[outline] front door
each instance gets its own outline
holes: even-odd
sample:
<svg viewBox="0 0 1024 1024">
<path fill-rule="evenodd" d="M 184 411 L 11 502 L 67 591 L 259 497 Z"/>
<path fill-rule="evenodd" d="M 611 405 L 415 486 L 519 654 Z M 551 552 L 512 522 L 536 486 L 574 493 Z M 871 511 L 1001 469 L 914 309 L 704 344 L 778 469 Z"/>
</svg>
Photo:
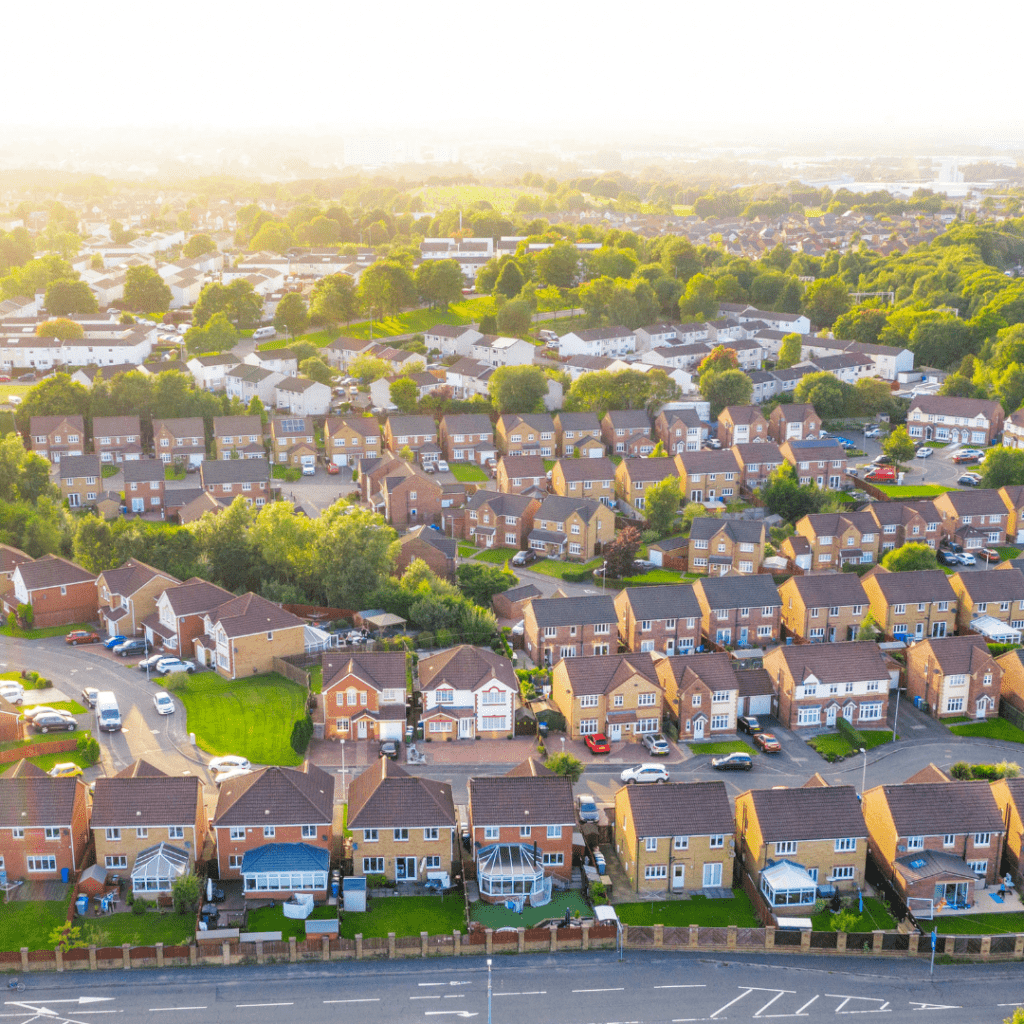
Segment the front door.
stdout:
<svg viewBox="0 0 1024 1024">
<path fill-rule="evenodd" d="M 915 635 L 917 639 L 923 638 L 924 634 L 925 624 L 922 622 L 917 622 L 915 629 Z"/>
<path fill-rule="evenodd" d="M 722 878 L 722 865 L 719 861 L 714 863 L 705 863 L 703 869 L 703 887 L 717 887 L 721 886 Z"/>
<path fill-rule="evenodd" d="M 400 882 L 405 881 L 415 881 L 417 877 L 416 862 L 416 857 L 398 857 L 396 860 L 396 881 Z"/>
<path fill-rule="evenodd" d="M 609 740 L 612 742 L 617 742 L 621 740 L 621 724 L 617 723 L 615 724 L 609 724 Z"/>
<path fill-rule="evenodd" d="M 674 646 L 675 642 L 672 638 L 666 639 L 665 653 L 670 656 L 674 654 L 675 650 Z"/>
<path fill-rule="evenodd" d="M 694 720 L 694 740 L 704 739 L 705 720 L 703 717 L 699 717 Z"/>
<path fill-rule="evenodd" d="M 988 708 L 988 697 L 983 697 L 977 700 L 975 714 L 977 718 L 981 719 L 985 718 Z"/>
<path fill-rule="evenodd" d="M 132 499 L 132 513 L 142 513 L 145 509 L 145 503 L 144 498 L 134 497 Z"/>
<path fill-rule="evenodd" d="M 473 728 L 474 720 L 470 717 L 460 718 L 459 727 L 459 734 L 460 738 L 471 738 L 473 735 Z"/>
<path fill-rule="evenodd" d="M 367 727 L 367 723 L 366 719 L 359 719 L 357 726 L 357 738 L 362 739 L 366 739 L 368 730 Z"/>
<path fill-rule="evenodd" d="M 672 890 L 682 890 L 685 886 L 685 864 L 673 864 L 672 885 Z"/>
<path fill-rule="evenodd" d="M 826 715 L 826 723 L 828 727 L 834 727 L 836 723 L 837 712 L 837 708 L 834 704 L 827 708 Z"/>
</svg>

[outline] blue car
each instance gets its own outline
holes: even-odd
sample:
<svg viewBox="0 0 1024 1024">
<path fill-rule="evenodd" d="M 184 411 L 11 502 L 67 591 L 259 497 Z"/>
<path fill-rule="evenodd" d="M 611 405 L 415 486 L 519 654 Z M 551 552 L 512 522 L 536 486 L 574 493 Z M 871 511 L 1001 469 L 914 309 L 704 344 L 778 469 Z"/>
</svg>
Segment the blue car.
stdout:
<svg viewBox="0 0 1024 1024">
<path fill-rule="evenodd" d="M 835 436 L 831 438 L 845 448 L 851 448 L 855 447 L 854 443 L 850 440 L 844 437 L 839 436 Z"/>
<path fill-rule="evenodd" d="M 118 635 L 108 638 L 104 643 L 104 647 L 109 650 L 128 640 L 129 638 L 123 635 Z"/>
</svg>

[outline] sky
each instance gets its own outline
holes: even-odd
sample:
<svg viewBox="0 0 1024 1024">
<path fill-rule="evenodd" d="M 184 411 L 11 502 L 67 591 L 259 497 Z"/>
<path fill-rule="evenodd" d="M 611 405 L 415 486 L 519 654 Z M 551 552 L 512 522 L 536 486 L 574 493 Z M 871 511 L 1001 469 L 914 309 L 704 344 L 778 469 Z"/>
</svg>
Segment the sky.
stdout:
<svg viewBox="0 0 1024 1024">
<path fill-rule="evenodd" d="M 58 0 L 40 21 L 40 8 L 20 4 L 5 13 L 6 37 L 40 43 L 6 47 L 5 79 L 26 84 L 0 109 L 0 125 L 97 127 L 170 125 L 242 130 L 286 128 L 349 132 L 408 130 L 465 136 L 485 126 L 516 136 L 592 133 L 596 142 L 627 134 L 699 141 L 714 132 L 799 133 L 829 149 L 855 136 L 889 140 L 911 129 L 969 143 L 997 140 L 1024 143 L 1014 59 L 1000 44 L 1000 21 L 1010 31 L 1014 6 L 942 16 L 942 8 L 898 0 L 837 4 L 740 0 L 714 4 L 546 0 L 495 3 L 392 0 L 239 5 L 235 0 L 184 0 L 162 5 L 110 0 L 97 5 Z"/>
</svg>

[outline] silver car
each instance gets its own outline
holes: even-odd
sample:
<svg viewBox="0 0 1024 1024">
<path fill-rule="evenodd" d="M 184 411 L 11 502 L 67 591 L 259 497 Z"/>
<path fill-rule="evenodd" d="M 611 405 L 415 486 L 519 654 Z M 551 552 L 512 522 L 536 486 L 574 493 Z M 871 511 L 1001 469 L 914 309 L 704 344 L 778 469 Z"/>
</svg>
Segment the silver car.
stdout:
<svg viewBox="0 0 1024 1024">
<path fill-rule="evenodd" d="M 576 796 L 576 803 L 580 822 L 598 822 L 600 818 L 600 814 L 593 796 L 588 793 L 582 793 Z"/>
<path fill-rule="evenodd" d="M 641 737 L 641 742 L 652 756 L 667 756 L 670 752 L 669 744 L 665 738 L 659 734 L 646 734 Z"/>
</svg>

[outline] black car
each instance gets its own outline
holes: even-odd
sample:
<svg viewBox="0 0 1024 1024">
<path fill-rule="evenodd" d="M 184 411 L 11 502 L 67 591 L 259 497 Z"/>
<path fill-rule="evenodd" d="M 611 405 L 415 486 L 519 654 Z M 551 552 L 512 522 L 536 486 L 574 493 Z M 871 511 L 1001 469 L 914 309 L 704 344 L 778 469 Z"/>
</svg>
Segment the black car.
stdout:
<svg viewBox="0 0 1024 1024">
<path fill-rule="evenodd" d="M 947 551 L 959 553 L 963 551 L 963 546 L 959 543 L 951 539 L 945 538 L 940 542 L 940 546 Z"/>
<path fill-rule="evenodd" d="M 753 735 L 762 731 L 758 718 L 755 716 L 739 716 L 737 719 L 737 726 L 739 731 Z"/>
<path fill-rule="evenodd" d="M 386 757 L 392 760 L 397 760 L 399 753 L 399 744 L 395 741 L 389 741 L 380 742 L 379 752 L 381 756 Z"/>
<path fill-rule="evenodd" d="M 115 653 L 122 657 L 137 654 L 145 654 L 148 650 L 148 644 L 145 638 L 132 638 L 118 645 L 113 649 Z"/>
<path fill-rule="evenodd" d="M 979 482 L 976 477 L 968 476 L 962 476 L 957 480 L 957 484 L 962 487 L 977 487 Z"/>
<path fill-rule="evenodd" d="M 750 771 L 753 767 L 753 760 L 750 754 L 738 752 L 734 752 L 721 757 L 712 758 L 712 767 L 718 770 L 739 770 Z"/>
<path fill-rule="evenodd" d="M 940 565 L 953 566 L 960 565 L 959 560 L 956 554 L 950 551 L 940 550 L 936 554 L 937 560 Z"/>
<path fill-rule="evenodd" d="M 536 551 L 530 550 L 522 550 L 512 557 L 512 564 L 518 566 L 525 566 L 539 560 L 540 556 Z"/>
</svg>

